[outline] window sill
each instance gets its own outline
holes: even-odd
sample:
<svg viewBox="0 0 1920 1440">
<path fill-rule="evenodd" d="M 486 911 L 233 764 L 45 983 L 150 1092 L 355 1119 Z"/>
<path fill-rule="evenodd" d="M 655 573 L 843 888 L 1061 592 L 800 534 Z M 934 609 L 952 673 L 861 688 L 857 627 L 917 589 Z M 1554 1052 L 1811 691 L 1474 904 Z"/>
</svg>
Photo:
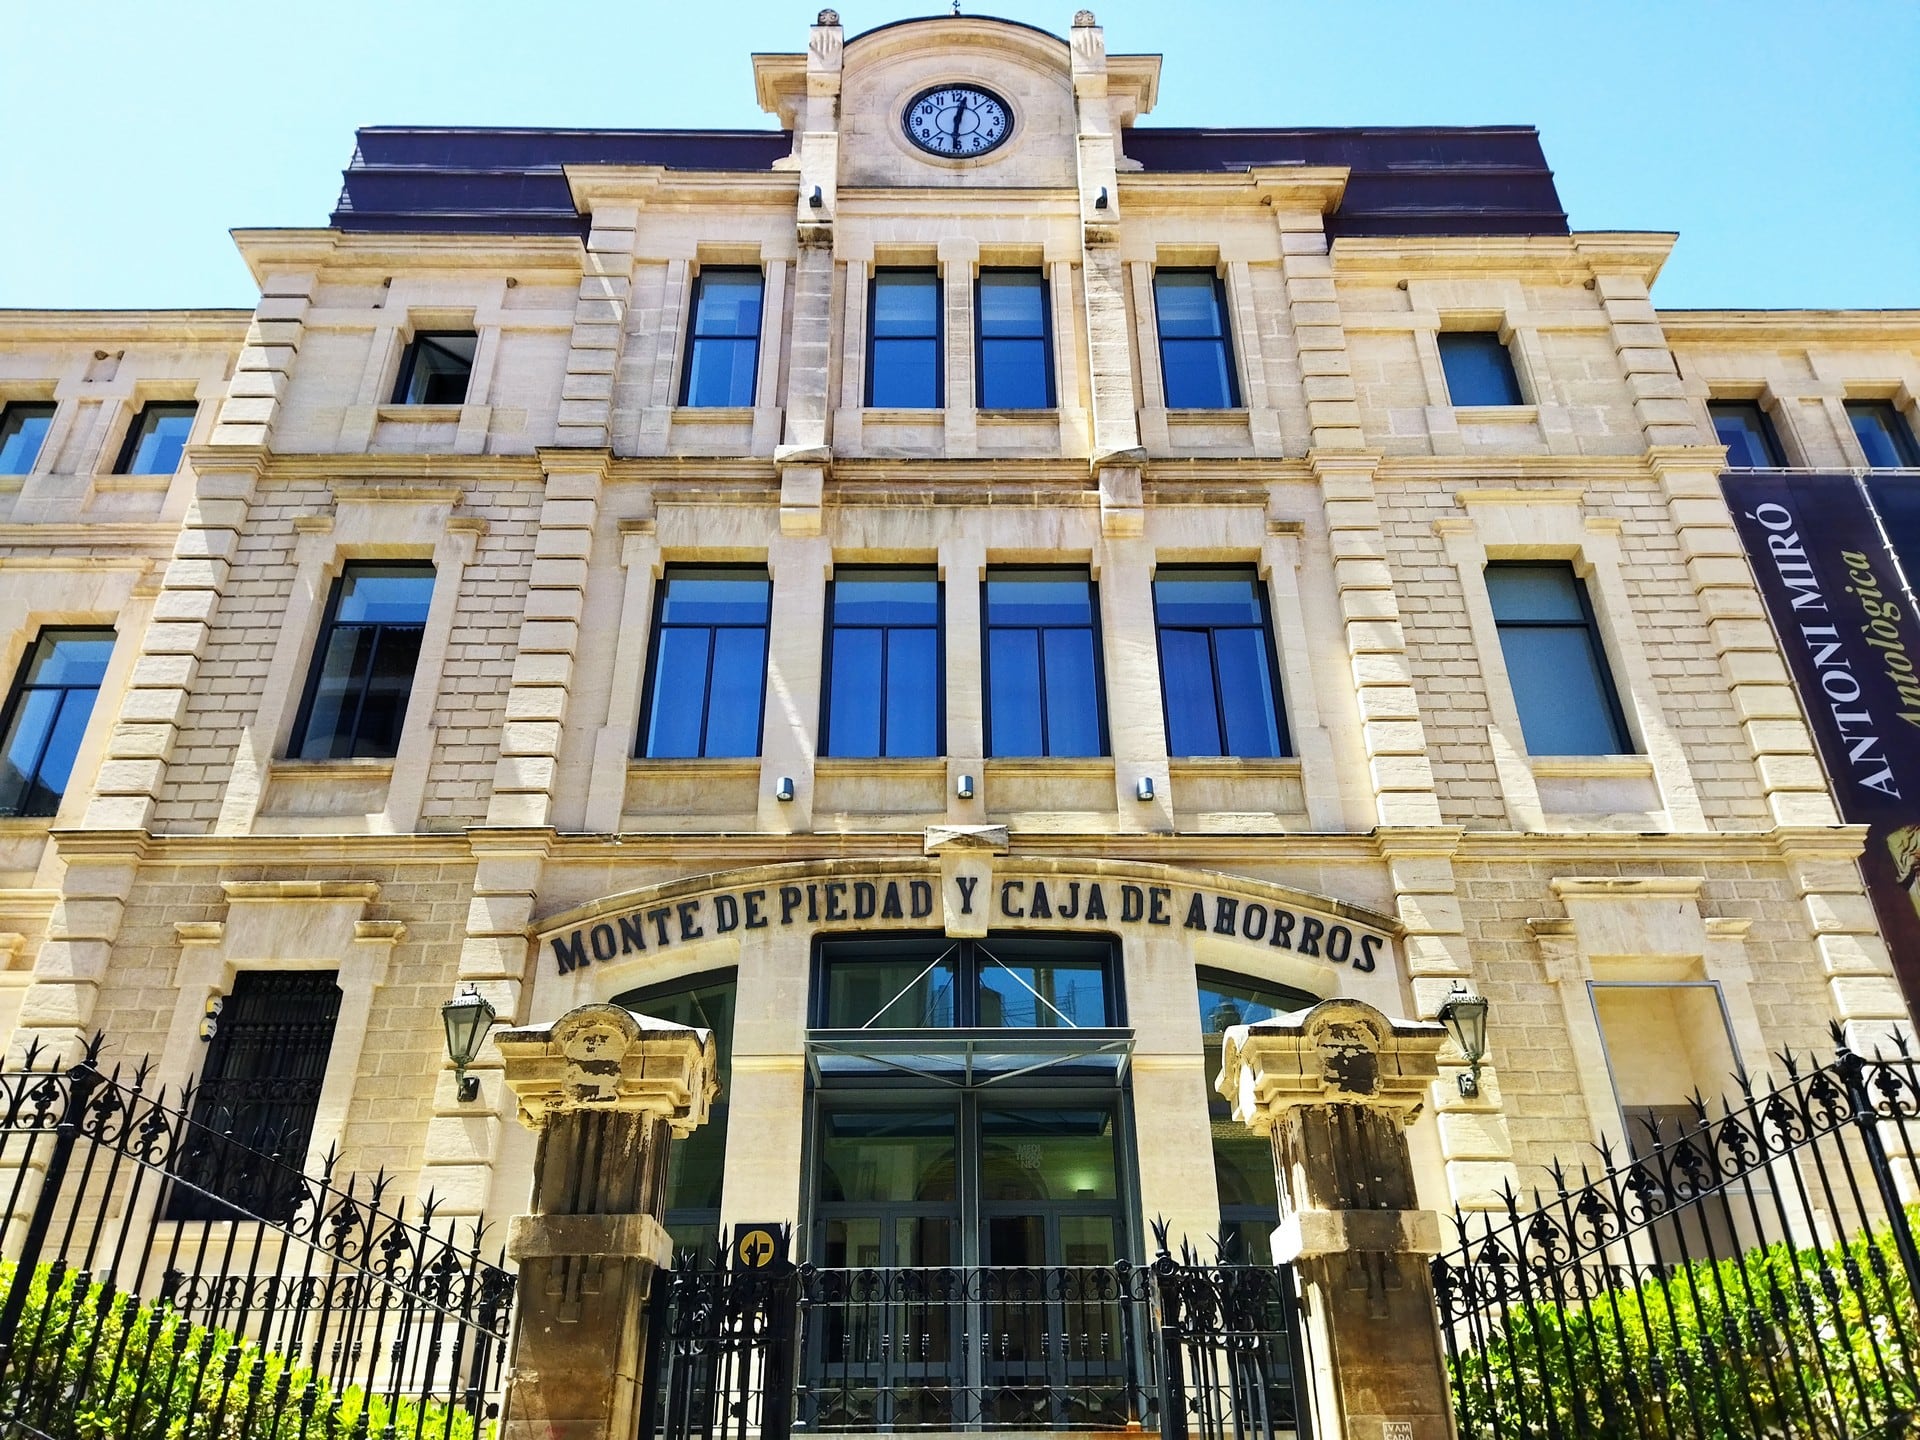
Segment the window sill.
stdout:
<svg viewBox="0 0 1920 1440">
<path fill-rule="evenodd" d="M 1262 778 L 1298 778 L 1302 770 L 1301 760 L 1295 756 L 1263 757 L 1204 756 L 1200 757 L 1170 757 L 1169 762 L 1171 774 L 1189 773 L 1196 776 Z"/>
<path fill-rule="evenodd" d="M 1655 772 L 1651 759 L 1641 755 L 1596 756 L 1529 756 L 1528 764 L 1536 778 L 1652 778 Z"/>
<path fill-rule="evenodd" d="M 0 837 L 44 834 L 58 821 L 58 816 L 40 816 L 0 815 Z"/>
<path fill-rule="evenodd" d="M 1233 422 L 1246 423 L 1250 421 L 1250 410 L 1243 406 L 1211 408 L 1169 408 L 1166 412 L 1169 425 Z"/>
<path fill-rule="evenodd" d="M 914 408 L 884 408 L 868 407 L 861 410 L 863 423 L 894 424 L 927 424 L 942 421 L 946 410 L 942 407 Z"/>
<path fill-rule="evenodd" d="M 977 423 L 987 425 L 1012 425 L 1042 423 L 1058 423 L 1059 411 L 1055 406 L 1011 409 L 978 409 L 975 413 Z"/>
<path fill-rule="evenodd" d="M 926 757 L 821 757 L 816 761 L 815 772 L 819 779 L 870 777 L 892 779 L 918 778 L 928 775 L 944 777 L 947 762 L 944 756 Z"/>
<path fill-rule="evenodd" d="M 1538 405 L 1523 404 L 1519 405 L 1473 406 L 1453 406 L 1453 413 L 1458 423 L 1495 424 L 1504 423 L 1517 424 L 1538 422 Z"/>
<path fill-rule="evenodd" d="M 678 406 L 671 411 L 671 423 L 675 425 L 739 425 L 752 423 L 755 413 L 752 406 Z"/>
<path fill-rule="evenodd" d="M 760 756 L 743 757 L 632 757 L 629 761 L 629 774 L 659 777 L 673 775 L 689 775 L 722 778 L 744 775 L 758 776 L 762 763 Z"/>
<path fill-rule="evenodd" d="M 1017 780 L 1024 777 L 1039 778 L 1103 778 L 1111 780 L 1115 772 L 1115 761 L 1110 757 L 989 757 L 982 764 L 989 780 Z"/>
<path fill-rule="evenodd" d="M 438 423 L 459 423 L 466 405 L 386 404 L 376 408 L 376 419 L 385 422 Z"/>
<path fill-rule="evenodd" d="M 272 761 L 274 770 L 307 778 L 322 778 L 332 774 L 345 778 L 365 778 L 384 773 L 390 773 L 394 764 L 393 759 L 385 757 L 357 757 L 333 759 L 307 759 L 288 757 Z"/>
</svg>

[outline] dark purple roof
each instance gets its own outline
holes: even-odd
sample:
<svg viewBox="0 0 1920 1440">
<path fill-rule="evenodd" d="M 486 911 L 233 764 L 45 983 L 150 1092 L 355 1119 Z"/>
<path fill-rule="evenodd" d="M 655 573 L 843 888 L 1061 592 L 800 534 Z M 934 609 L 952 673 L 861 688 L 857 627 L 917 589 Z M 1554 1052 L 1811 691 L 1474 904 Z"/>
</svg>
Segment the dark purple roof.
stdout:
<svg viewBox="0 0 1920 1440">
<path fill-rule="evenodd" d="M 789 131 L 572 130 L 373 127 L 361 130 L 332 224 L 344 231 L 586 234 L 586 219 L 575 210 L 562 168 L 568 164 L 653 165 L 686 170 L 763 171 L 792 150 Z M 1399 128 L 1256 130 L 1137 128 L 1124 132 L 1123 150 L 1150 172 L 1235 172 L 1254 166 L 1345 166 L 1352 172 L 1341 207 L 1327 222 L 1330 235 L 1462 235 L 1567 234 L 1568 228 L 1536 131 L 1530 127 L 1409 127 Z"/>
</svg>

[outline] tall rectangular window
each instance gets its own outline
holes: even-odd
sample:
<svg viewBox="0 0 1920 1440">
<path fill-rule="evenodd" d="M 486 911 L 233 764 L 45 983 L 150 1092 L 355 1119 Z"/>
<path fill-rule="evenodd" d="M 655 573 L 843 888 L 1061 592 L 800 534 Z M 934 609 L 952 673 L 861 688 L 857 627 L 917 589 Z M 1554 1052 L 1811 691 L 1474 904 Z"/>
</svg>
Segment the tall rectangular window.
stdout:
<svg viewBox="0 0 1920 1440">
<path fill-rule="evenodd" d="M 1844 407 L 1870 467 L 1920 469 L 1920 451 L 1911 428 L 1892 403 L 1885 401 L 1847 401 Z"/>
<path fill-rule="evenodd" d="M 1507 346 L 1496 331 L 1439 331 L 1437 341 L 1450 404 L 1456 407 L 1515 406 L 1525 403 Z"/>
<path fill-rule="evenodd" d="M 940 408 L 943 368 L 941 363 L 940 280 L 934 269 L 884 269 L 876 272 L 872 282 L 867 405 L 874 407 L 911 409 Z"/>
<path fill-rule="evenodd" d="M 417 332 L 403 353 L 392 401 L 395 405 L 457 405 L 465 403 L 477 349 L 477 334 L 469 331 Z"/>
<path fill-rule="evenodd" d="M 307 1188 L 301 1182 L 342 998 L 333 971 L 246 971 L 235 975 L 232 993 L 223 999 L 195 1092 L 188 1131 L 171 1159 L 176 1184 L 171 1188 L 165 1218 L 178 1221 L 257 1218 L 282 1223 L 293 1216 Z"/>
<path fill-rule="evenodd" d="M 53 816 L 59 808 L 115 642 L 115 632 L 108 628 L 50 628 L 42 630 L 24 660 L 7 703 L 0 749 L 0 816 Z"/>
<path fill-rule="evenodd" d="M 662 581 L 644 711 L 642 755 L 647 758 L 750 757 L 759 754 L 767 654 L 771 583 L 765 569 L 740 567 L 670 567 Z"/>
<path fill-rule="evenodd" d="M 706 267 L 696 279 L 681 404 L 693 407 L 746 407 L 754 403 L 764 285 L 764 276 L 758 268 Z"/>
<path fill-rule="evenodd" d="M 1156 573 L 1153 585 L 1169 751 L 1175 757 L 1209 756 L 1274 757 L 1286 754 L 1286 737 L 1277 702 L 1274 655 L 1263 588 L 1253 569 L 1241 567 L 1164 567 Z"/>
<path fill-rule="evenodd" d="M 830 590 L 827 670 L 829 678 L 827 708 L 822 727 L 822 753 L 832 757 L 933 756 L 940 753 L 943 701 L 939 582 L 934 569 L 842 569 L 836 571 Z"/>
<path fill-rule="evenodd" d="M 290 753 L 301 760 L 395 756 L 401 736 L 434 585 L 434 568 L 427 562 L 360 562 L 347 565 L 332 588 Z"/>
<path fill-rule="evenodd" d="M 1107 752 L 1094 585 L 1085 569 L 1007 568 L 990 571 L 984 588 L 988 754 L 995 756 L 1097 756 Z"/>
<path fill-rule="evenodd" d="M 1748 401 L 1715 401 L 1708 404 L 1718 441 L 1728 449 L 1727 464 L 1729 468 L 1781 468 L 1785 461 L 1774 427 L 1761 405 Z"/>
<path fill-rule="evenodd" d="M 56 409 L 54 403 L 12 402 L 0 408 L 0 475 L 23 475 L 31 472 L 50 429 Z"/>
<path fill-rule="evenodd" d="M 1160 269 L 1154 275 L 1154 292 L 1165 402 L 1172 409 L 1219 409 L 1236 407 L 1240 402 L 1232 355 L 1223 282 L 1209 269 Z"/>
<path fill-rule="evenodd" d="M 1629 753 L 1628 733 L 1584 584 L 1566 562 L 1498 562 L 1487 565 L 1485 577 L 1528 753 L 1535 755 L 1595 755 Z"/>
<path fill-rule="evenodd" d="M 177 470 L 195 420 L 197 405 L 190 402 L 152 402 L 144 405 L 129 428 L 117 460 L 115 473 L 132 475 L 171 474 Z"/>
<path fill-rule="evenodd" d="M 1045 409 L 1054 405 L 1047 285 L 1040 270 L 990 269 L 981 271 L 977 283 L 977 330 L 978 334 L 977 405 L 984 409 Z"/>
</svg>

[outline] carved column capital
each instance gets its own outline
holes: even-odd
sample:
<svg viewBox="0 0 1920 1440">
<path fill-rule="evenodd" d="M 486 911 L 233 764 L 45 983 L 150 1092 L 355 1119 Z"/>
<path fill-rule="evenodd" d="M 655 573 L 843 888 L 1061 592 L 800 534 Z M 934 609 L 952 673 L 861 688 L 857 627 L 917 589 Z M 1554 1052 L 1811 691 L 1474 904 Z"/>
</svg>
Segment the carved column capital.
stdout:
<svg viewBox="0 0 1920 1440">
<path fill-rule="evenodd" d="M 539 1131 L 558 1115 L 578 1111 L 640 1113 L 666 1120 L 676 1136 L 685 1136 L 708 1118 L 710 1106 L 718 1091 L 716 1042 L 710 1031 L 654 1019 L 612 1005 L 596 1004 L 576 1008 L 554 1022 L 497 1031 L 493 1037 L 503 1059 L 505 1079 L 517 1098 L 523 1123 Z"/>
</svg>

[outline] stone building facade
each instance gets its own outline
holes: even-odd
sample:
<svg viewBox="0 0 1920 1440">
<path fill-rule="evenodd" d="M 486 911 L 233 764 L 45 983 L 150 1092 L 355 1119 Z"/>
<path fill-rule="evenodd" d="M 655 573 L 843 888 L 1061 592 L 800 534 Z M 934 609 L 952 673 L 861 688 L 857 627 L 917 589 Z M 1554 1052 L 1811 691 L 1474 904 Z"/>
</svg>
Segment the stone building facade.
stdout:
<svg viewBox="0 0 1920 1440">
<path fill-rule="evenodd" d="M 803 53 L 753 57 L 767 133 L 365 130 L 330 227 L 235 232 L 261 291 L 253 311 L 0 314 L 0 380 L 11 473 L 0 486 L 0 625 L 17 817 L 0 820 L 0 1020 L 15 1053 L 103 1029 L 116 1056 L 153 1055 L 164 1084 L 284 1085 L 303 1141 L 472 1214 L 520 1207 L 532 1155 L 489 1051 L 463 1101 L 437 1012 L 466 983 L 520 1024 L 606 999 L 721 1030 L 724 1116 L 683 1153 L 670 1218 L 685 1239 L 740 1221 L 793 1221 L 812 1250 L 873 1259 L 1137 1256 L 1155 1214 L 1192 1236 L 1260 1231 L 1272 1198 L 1210 1089 L 1224 1025 L 1333 995 L 1428 1019 L 1463 981 L 1490 999 L 1489 1049 L 1470 1097 L 1452 1050 L 1412 1137 L 1423 1204 L 1483 1206 L 1626 1123 L 1824 1041 L 1831 1020 L 1878 1037 L 1907 1015 L 1856 868 L 1862 832 L 1842 825 L 1718 485 L 1725 456 L 1708 403 L 1762 402 L 1800 466 L 1860 467 L 1847 401 L 1887 402 L 1909 427 L 1920 386 L 1920 314 L 1659 312 L 1648 297 L 1672 235 L 1569 232 L 1530 130 L 1182 132 L 1151 128 L 1160 57 L 1112 54 L 1084 11 L 1064 38 L 1005 21 L 940 16 L 850 36 L 824 11 Z M 1521 635 L 1527 594 L 1561 605 L 1543 653 Z M 1554 723 L 1608 727 L 1614 743 L 1569 751 Z M 70 718 L 33 719 L 41 673 Z"/>
</svg>

